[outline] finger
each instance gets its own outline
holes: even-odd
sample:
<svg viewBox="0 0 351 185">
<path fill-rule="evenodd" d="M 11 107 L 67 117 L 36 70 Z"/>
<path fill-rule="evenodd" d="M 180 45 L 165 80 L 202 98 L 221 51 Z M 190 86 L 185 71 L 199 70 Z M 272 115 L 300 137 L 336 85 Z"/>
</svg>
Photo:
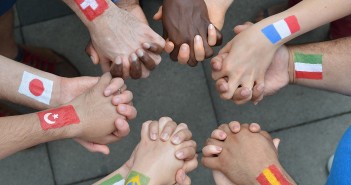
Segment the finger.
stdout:
<svg viewBox="0 0 351 185">
<path fill-rule="evenodd" d="M 121 78 L 113 78 L 110 83 L 106 88 L 104 91 L 104 96 L 108 97 L 109 96 L 117 92 L 118 92 L 118 91 L 124 84 L 124 80 Z"/>
<path fill-rule="evenodd" d="M 87 45 L 85 49 L 85 50 L 87 54 L 91 59 L 92 61 L 95 65 L 99 63 L 99 58 L 98 54 L 93 46 L 91 42 L 91 40 L 90 40 Z"/>
<path fill-rule="evenodd" d="M 160 45 L 155 43 L 143 43 L 143 49 L 145 49 L 153 53 L 160 55 L 162 53 L 163 49 L 164 48 Z"/>
<path fill-rule="evenodd" d="M 249 22 L 244 23 L 243 25 L 239 25 L 235 27 L 234 26 L 234 30 L 235 34 L 238 34 L 243 31 L 247 29 L 253 25 L 253 23 Z"/>
<path fill-rule="evenodd" d="M 120 104 L 126 104 L 130 103 L 133 99 L 133 93 L 130 91 L 125 91 L 121 94 L 115 95 L 112 100 L 112 104 L 116 106 L 118 106 Z"/>
<path fill-rule="evenodd" d="M 205 143 L 206 146 L 211 145 L 222 147 L 223 147 L 223 141 L 218 140 L 216 139 L 208 138 L 206 141 L 206 145 Z"/>
<path fill-rule="evenodd" d="M 136 53 L 139 58 L 141 61 L 145 66 L 148 70 L 152 70 L 155 69 L 156 65 L 155 61 L 149 56 L 147 52 L 145 52 L 141 49 L 138 49 Z"/>
<path fill-rule="evenodd" d="M 264 92 L 264 83 L 260 82 L 258 83 L 256 83 L 258 84 L 254 86 L 253 91 L 252 100 L 256 106 L 263 98 Z"/>
<path fill-rule="evenodd" d="M 279 138 L 275 138 L 274 140 L 273 138 L 273 143 L 276 149 L 278 150 L 279 146 L 281 140 Z"/>
<path fill-rule="evenodd" d="M 175 44 L 167 39 L 166 41 L 165 48 L 164 47 L 165 52 L 169 54 L 173 51 L 175 46 L 173 45 Z"/>
<path fill-rule="evenodd" d="M 254 133 L 259 133 L 261 130 L 261 128 L 259 124 L 255 123 L 251 123 L 249 126 L 249 130 Z"/>
<path fill-rule="evenodd" d="M 190 48 L 188 44 L 182 44 L 179 51 L 178 56 L 178 62 L 181 64 L 187 64 L 188 60 L 189 62 L 190 52 Z"/>
<path fill-rule="evenodd" d="M 183 129 L 177 132 L 172 136 L 172 140 L 171 140 L 173 144 L 177 145 L 183 142 L 184 141 L 190 140 L 192 137 L 192 132 L 188 129 Z"/>
<path fill-rule="evenodd" d="M 220 154 L 222 151 L 222 147 L 214 145 L 206 145 L 202 150 L 202 152 L 204 157 L 209 157 Z"/>
<path fill-rule="evenodd" d="M 195 57 L 196 61 L 200 62 L 204 60 L 205 58 L 205 52 L 204 43 L 202 37 L 200 35 L 196 35 L 194 39 L 194 49 Z"/>
<path fill-rule="evenodd" d="M 169 121 L 169 123 L 168 121 L 162 130 L 161 135 L 161 140 L 165 142 L 166 141 L 168 141 L 171 136 L 176 128 L 177 126 L 176 122 L 172 121 Z"/>
<path fill-rule="evenodd" d="M 182 148 L 176 151 L 175 154 L 176 158 L 180 160 L 189 160 L 193 158 L 194 158 L 194 157 L 196 153 L 196 148 L 194 147 L 185 147 L 187 148 Z"/>
<path fill-rule="evenodd" d="M 97 144 L 90 142 L 85 141 L 81 139 L 75 138 L 74 141 L 75 141 L 81 145 L 89 151 L 94 153 L 97 152 L 102 153 L 106 155 L 108 155 L 110 152 L 109 147 L 106 145 Z"/>
<path fill-rule="evenodd" d="M 216 31 L 216 39 L 217 37 L 216 45 L 214 46 L 218 46 L 222 45 L 223 40 L 223 36 L 221 32 L 221 31 L 216 28 L 215 27 Z"/>
<path fill-rule="evenodd" d="M 219 52 L 219 54 L 228 53 L 229 53 L 232 47 L 233 40 L 229 41 Z"/>
<path fill-rule="evenodd" d="M 225 93 L 229 90 L 229 86 L 227 81 L 223 78 L 222 78 L 216 81 L 216 88 L 217 90 L 220 94 Z"/>
<path fill-rule="evenodd" d="M 223 131 L 218 129 L 216 129 L 211 133 L 211 137 L 212 139 L 216 139 L 222 141 L 223 141 L 227 138 L 227 134 Z"/>
<path fill-rule="evenodd" d="M 161 117 L 158 122 L 159 122 L 159 126 L 158 130 L 159 128 L 159 133 L 161 133 L 163 129 L 168 122 L 173 121 L 172 118 L 168 117 Z"/>
<path fill-rule="evenodd" d="M 213 58 L 212 58 L 210 63 L 213 71 L 220 71 L 222 68 L 222 64 L 223 60 L 222 62 L 222 57 L 218 55 L 219 56 L 217 56 Z"/>
<path fill-rule="evenodd" d="M 110 72 L 113 78 L 120 77 L 122 78 L 123 76 L 123 66 L 122 59 L 119 55 L 112 64 L 110 70 Z"/>
<path fill-rule="evenodd" d="M 252 90 L 246 87 L 240 87 L 236 89 L 232 98 L 232 100 L 235 104 L 240 105 L 244 104 L 245 103 L 251 99 L 252 94 Z"/>
<path fill-rule="evenodd" d="M 162 19 L 162 6 L 160 6 L 157 12 L 153 17 L 153 19 L 158 21 Z"/>
<path fill-rule="evenodd" d="M 240 123 L 236 121 L 233 121 L 229 123 L 229 127 L 232 132 L 235 133 L 239 133 L 241 129 L 241 127 Z"/>
<path fill-rule="evenodd" d="M 128 122 L 126 120 L 118 118 L 118 120 L 117 118 L 115 122 L 116 132 L 115 130 L 112 134 L 119 138 L 122 138 L 126 136 L 130 133 L 130 128 Z"/>
<path fill-rule="evenodd" d="M 134 52 L 132 55 L 131 53 L 130 62 L 131 60 L 130 67 L 130 75 L 132 79 L 137 79 L 141 78 L 142 74 L 141 62 L 139 60 L 136 54 Z"/>
<path fill-rule="evenodd" d="M 159 122 L 157 121 L 153 121 L 150 123 L 149 130 L 150 139 L 154 141 L 158 139 L 159 135 Z"/>
<path fill-rule="evenodd" d="M 130 68 L 130 64 L 131 66 L 129 59 L 129 57 L 125 56 L 123 56 L 122 59 L 123 75 L 123 79 L 128 79 L 130 76 L 130 72 L 129 74 Z"/>
<path fill-rule="evenodd" d="M 212 25 L 214 24 L 210 24 L 208 27 L 208 44 L 211 46 L 215 46 L 217 41 L 217 32 L 214 26 Z"/>
<path fill-rule="evenodd" d="M 206 31 L 200 30 L 200 38 L 202 38 L 203 45 L 205 57 L 206 59 L 212 57 L 213 55 L 213 50 L 208 43 L 208 40 L 206 39 L 208 36 L 208 27 L 205 28 L 207 29 L 203 29 Z M 204 60 L 196 60 L 200 62 Z"/>
<path fill-rule="evenodd" d="M 218 161 L 218 157 L 202 157 L 202 161 L 201 159 L 203 166 L 205 166 L 207 168 L 214 170 L 219 170 L 220 168 L 220 162 Z"/>
<path fill-rule="evenodd" d="M 109 72 L 112 64 L 113 63 L 108 60 L 101 60 L 100 63 L 101 70 L 105 73 L 105 72 Z"/>
<path fill-rule="evenodd" d="M 229 87 L 227 91 L 221 94 L 220 95 L 221 98 L 228 100 L 232 99 L 232 96 L 233 98 L 235 92 L 239 85 L 238 82 L 238 77 L 236 76 L 232 76 L 230 79 L 229 77 L 228 86 Z"/>
<path fill-rule="evenodd" d="M 222 124 L 217 128 L 227 133 L 228 134 L 232 133 L 231 132 L 230 127 L 229 129 L 229 124 Z"/>
<path fill-rule="evenodd" d="M 198 165 L 198 159 L 197 161 L 198 155 L 199 154 L 195 154 L 195 156 L 190 160 L 186 160 L 182 169 L 187 173 L 192 171 L 196 169 Z"/>
<path fill-rule="evenodd" d="M 191 181 L 189 177 L 187 176 L 186 175 L 183 169 L 179 169 L 176 174 L 176 182 L 177 184 L 175 185 L 190 185 L 191 183 Z"/>
<path fill-rule="evenodd" d="M 135 107 L 130 105 L 123 104 L 119 104 L 117 107 L 117 112 L 122 115 L 126 117 L 129 120 L 134 119 L 136 117 L 137 113 L 137 111 Z"/>
<path fill-rule="evenodd" d="M 153 121 L 148 120 L 150 121 L 147 121 L 142 124 L 141 135 L 141 139 L 144 140 L 148 140 L 149 132 L 149 127 L 152 122 Z"/>
</svg>

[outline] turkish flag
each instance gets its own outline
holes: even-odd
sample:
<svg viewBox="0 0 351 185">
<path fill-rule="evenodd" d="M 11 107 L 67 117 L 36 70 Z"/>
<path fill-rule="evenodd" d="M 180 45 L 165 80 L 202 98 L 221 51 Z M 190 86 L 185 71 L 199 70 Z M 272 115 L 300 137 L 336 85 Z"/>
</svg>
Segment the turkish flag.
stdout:
<svg viewBox="0 0 351 185">
<path fill-rule="evenodd" d="M 40 112 L 37 113 L 38 116 L 41 124 L 42 129 L 45 130 L 56 128 L 60 128 L 66 125 L 75 124 L 79 124 L 80 120 L 73 106 L 71 105 L 67 105 L 69 106 L 64 106 L 59 108 L 48 110 Z"/>
<path fill-rule="evenodd" d="M 91 21 L 93 20 L 104 12 L 108 7 L 106 0 L 75 0 L 76 3 L 81 10 L 87 18 L 87 19 Z"/>
</svg>

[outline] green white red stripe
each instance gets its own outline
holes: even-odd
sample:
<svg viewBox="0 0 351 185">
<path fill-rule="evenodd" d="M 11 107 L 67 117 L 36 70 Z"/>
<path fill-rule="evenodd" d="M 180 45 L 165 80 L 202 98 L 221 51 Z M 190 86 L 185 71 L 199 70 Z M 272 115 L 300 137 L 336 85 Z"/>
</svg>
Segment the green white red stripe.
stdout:
<svg viewBox="0 0 351 185">
<path fill-rule="evenodd" d="M 295 76 L 296 78 L 305 79 L 310 79 L 319 80 L 323 79 L 323 72 L 322 59 L 322 55 L 318 54 L 310 54 L 294 53 L 295 71 Z"/>
</svg>

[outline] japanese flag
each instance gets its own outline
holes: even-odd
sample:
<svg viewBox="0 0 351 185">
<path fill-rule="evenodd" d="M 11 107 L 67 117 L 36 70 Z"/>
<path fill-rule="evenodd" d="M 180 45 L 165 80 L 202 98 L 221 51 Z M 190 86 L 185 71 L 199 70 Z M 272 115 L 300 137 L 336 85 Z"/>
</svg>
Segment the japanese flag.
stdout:
<svg viewBox="0 0 351 185">
<path fill-rule="evenodd" d="M 38 76 L 25 71 L 24 71 L 21 83 L 18 91 L 19 93 L 36 100 L 42 103 L 49 105 L 50 103 L 52 93 L 53 85 L 53 81 Z"/>
</svg>

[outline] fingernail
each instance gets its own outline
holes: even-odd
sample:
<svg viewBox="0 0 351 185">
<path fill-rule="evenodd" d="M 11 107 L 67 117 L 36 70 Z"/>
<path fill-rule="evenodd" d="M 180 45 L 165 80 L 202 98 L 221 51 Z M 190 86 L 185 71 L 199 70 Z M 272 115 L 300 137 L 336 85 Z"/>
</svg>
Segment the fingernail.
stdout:
<svg viewBox="0 0 351 185">
<path fill-rule="evenodd" d="M 105 92 L 105 96 L 110 96 L 111 92 L 111 90 L 110 89 L 106 89 Z"/>
<path fill-rule="evenodd" d="M 259 84 L 257 88 L 258 91 L 261 92 L 263 91 L 264 87 L 264 85 L 263 84 Z"/>
<path fill-rule="evenodd" d="M 218 63 L 216 63 L 213 65 L 216 70 L 220 70 L 220 67 Z"/>
<path fill-rule="evenodd" d="M 161 137 L 163 140 L 168 140 L 169 138 L 169 134 L 167 133 L 163 133 Z"/>
<path fill-rule="evenodd" d="M 221 133 L 219 134 L 220 138 L 225 138 L 225 134 L 223 133 Z"/>
<path fill-rule="evenodd" d="M 184 172 L 181 173 L 181 178 L 184 183 L 186 177 Z"/>
<path fill-rule="evenodd" d="M 210 24 L 209 27 L 209 29 L 214 29 L 214 28 L 213 24 Z"/>
<path fill-rule="evenodd" d="M 222 148 L 218 146 L 214 147 L 216 148 L 216 150 L 220 152 L 221 150 L 222 152 Z"/>
<path fill-rule="evenodd" d="M 233 128 L 234 131 L 238 131 L 240 129 L 238 125 L 234 125 Z"/>
<path fill-rule="evenodd" d="M 153 133 L 151 135 L 151 139 L 154 140 L 158 139 L 157 138 L 157 134 Z"/>
<path fill-rule="evenodd" d="M 120 105 L 118 106 L 120 111 L 123 112 L 127 111 L 126 110 L 126 106 L 124 105 Z"/>
<path fill-rule="evenodd" d="M 183 51 L 187 50 L 187 47 L 184 45 L 182 45 L 180 49 Z"/>
<path fill-rule="evenodd" d="M 132 62 L 137 62 L 138 57 L 134 52 L 132 55 L 131 53 L 131 58 Z"/>
<path fill-rule="evenodd" d="M 143 57 L 144 53 L 140 48 L 139 50 L 136 51 L 138 52 L 136 52 L 138 56 L 139 57 Z"/>
<path fill-rule="evenodd" d="M 177 151 L 176 153 L 176 157 L 179 159 L 183 159 L 184 155 L 184 153 L 180 151 Z"/>
<path fill-rule="evenodd" d="M 151 45 L 148 43 L 144 43 L 143 45 L 145 49 L 150 49 Z"/>
<path fill-rule="evenodd" d="M 120 128 L 124 126 L 124 122 L 121 120 L 117 120 L 117 126 Z"/>
<path fill-rule="evenodd" d="M 91 59 L 94 64 L 95 62 L 95 58 L 92 56 L 90 56 Z"/>
<path fill-rule="evenodd" d="M 121 57 L 117 57 L 115 61 L 116 64 L 119 65 L 123 62 L 122 61 Z"/>
<path fill-rule="evenodd" d="M 246 89 L 244 89 L 241 93 L 242 96 L 248 96 L 250 94 L 250 90 Z"/>
<path fill-rule="evenodd" d="M 201 36 L 197 35 L 195 37 L 195 41 L 198 42 L 200 42 L 201 38 Z"/>
<path fill-rule="evenodd" d="M 172 143 L 177 145 L 180 144 L 180 137 L 178 136 L 174 136 L 172 139 Z"/>
<path fill-rule="evenodd" d="M 259 102 L 254 102 L 254 105 L 258 105 Z"/>
<path fill-rule="evenodd" d="M 121 98 L 117 97 L 114 98 L 114 103 L 117 104 L 119 104 L 121 102 Z"/>
<path fill-rule="evenodd" d="M 221 86 L 220 84 L 220 90 L 221 92 L 225 92 L 226 91 L 226 87 L 222 84 Z"/>
</svg>

